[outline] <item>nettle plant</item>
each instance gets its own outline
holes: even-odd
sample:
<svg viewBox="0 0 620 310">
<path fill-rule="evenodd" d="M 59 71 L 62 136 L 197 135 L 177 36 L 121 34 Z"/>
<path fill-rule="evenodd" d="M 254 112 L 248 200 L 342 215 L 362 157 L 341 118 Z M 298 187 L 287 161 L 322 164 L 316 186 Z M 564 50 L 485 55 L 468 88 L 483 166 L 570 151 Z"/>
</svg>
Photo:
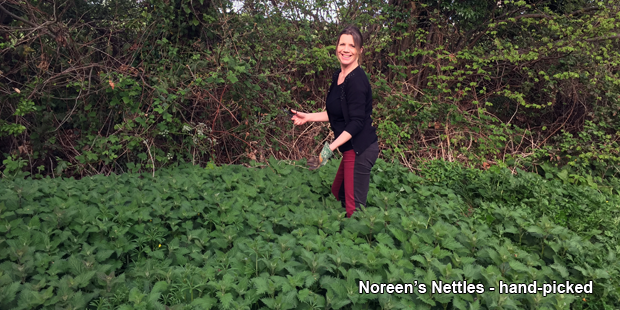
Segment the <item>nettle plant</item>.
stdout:
<svg viewBox="0 0 620 310">
<path fill-rule="evenodd" d="M 253 168 L 231 166 L 202 168 L 188 165 L 151 173 L 87 177 L 82 179 L 0 180 L 0 243 L 5 250 L 0 252 L 0 307 L 14 309 L 50 308 L 127 309 L 358 309 L 524 309 L 610 309 L 620 306 L 619 267 L 616 258 L 619 250 L 601 231 L 557 224 L 552 211 L 539 211 L 544 199 L 565 197 L 583 185 L 552 183 L 538 175 L 521 172 L 516 175 L 493 170 L 482 172 L 451 167 L 432 182 L 379 159 L 374 169 L 368 204 L 347 220 L 343 208 L 330 195 L 329 185 L 338 163 L 331 163 L 316 173 L 298 167 L 296 163 L 270 160 L 268 166 Z M 460 281 L 497 287 L 499 282 L 524 283 L 536 280 L 540 283 L 562 282 L 583 283 L 593 280 L 593 294 L 524 294 L 500 295 L 497 291 L 465 294 L 434 294 L 430 289 L 432 281 Z M 428 291 L 404 294 L 359 294 L 359 280 L 374 283 L 426 283 Z M 591 208 L 602 198 L 617 207 L 600 217 L 619 217 L 617 197 L 587 190 L 582 204 Z M 519 189 L 535 182 L 540 186 L 531 188 L 533 198 L 524 194 L 519 205 Z M 467 197 L 459 192 L 465 185 L 472 194 Z M 617 238 L 617 225 L 606 229 Z M 555 187 L 565 191 L 550 194 Z M 476 175 L 480 181 L 470 182 Z"/>
</svg>

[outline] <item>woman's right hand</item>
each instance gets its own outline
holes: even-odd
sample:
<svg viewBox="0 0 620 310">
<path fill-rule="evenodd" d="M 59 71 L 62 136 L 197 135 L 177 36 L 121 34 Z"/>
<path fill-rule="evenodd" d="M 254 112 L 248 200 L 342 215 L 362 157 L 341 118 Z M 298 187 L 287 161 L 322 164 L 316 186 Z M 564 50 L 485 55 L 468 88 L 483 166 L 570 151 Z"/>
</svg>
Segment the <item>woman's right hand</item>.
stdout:
<svg viewBox="0 0 620 310">
<path fill-rule="evenodd" d="M 298 125 L 302 125 L 309 121 L 309 117 L 308 113 L 299 112 L 291 109 L 292 112 L 295 113 L 291 118 L 291 120 L 293 120 L 295 125 L 300 126 Z"/>
</svg>

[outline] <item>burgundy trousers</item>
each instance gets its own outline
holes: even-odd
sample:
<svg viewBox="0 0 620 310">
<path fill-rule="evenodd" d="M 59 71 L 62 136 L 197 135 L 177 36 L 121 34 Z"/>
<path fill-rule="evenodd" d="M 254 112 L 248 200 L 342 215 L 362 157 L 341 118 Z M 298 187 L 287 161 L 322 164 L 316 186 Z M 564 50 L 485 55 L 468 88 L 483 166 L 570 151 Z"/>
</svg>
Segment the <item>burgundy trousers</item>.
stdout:
<svg viewBox="0 0 620 310">
<path fill-rule="evenodd" d="M 355 154 L 355 150 L 350 150 L 343 153 L 343 158 L 338 169 L 336 176 L 332 185 L 332 193 L 338 201 L 340 201 L 346 211 L 347 217 L 351 217 L 355 210 L 361 205 L 366 206 L 367 196 L 369 187 L 370 175 L 371 170 L 377 160 L 379 152 L 378 144 L 375 142 L 368 147 L 365 151 L 360 154 Z"/>
</svg>

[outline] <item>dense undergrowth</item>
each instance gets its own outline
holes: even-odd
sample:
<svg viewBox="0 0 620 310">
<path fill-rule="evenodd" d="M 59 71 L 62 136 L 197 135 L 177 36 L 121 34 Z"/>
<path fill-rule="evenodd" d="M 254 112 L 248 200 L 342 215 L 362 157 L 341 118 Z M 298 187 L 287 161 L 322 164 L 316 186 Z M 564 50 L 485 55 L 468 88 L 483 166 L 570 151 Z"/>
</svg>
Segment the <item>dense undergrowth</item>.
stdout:
<svg viewBox="0 0 620 310">
<path fill-rule="evenodd" d="M 374 168 L 367 209 L 358 210 L 350 220 L 329 192 L 336 162 L 314 172 L 295 166 L 300 163 L 269 161 L 269 165 L 253 168 L 230 166 L 200 168 L 189 165 L 157 171 L 155 177 L 148 173 L 85 177 L 80 180 L 60 179 L 25 180 L 21 178 L 0 180 L 0 243 L 6 251 L 0 251 L 0 307 L 7 309 L 165 309 L 164 305 L 176 309 L 563 309 L 617 309 L 620 305 L 620 266 L 616 258 L 620 251 L 620 182 L 613 178 L 597 183 L 578 182 L 566 172 L 549 167 L 537 174 L 493 167 L 485 172 L 439 161 L 429 163 L 420 175 L 411 174 L 408 169 L 379 160 Z M 584 283 L 593 280 L 593 294 L 519 294 L 499 295 L 498 291 L 466 294 L 431 294 L 430 283 L 434 280 L 449 282 L 462 280 L 491 287 L 503 282 Z M 406 294 L 358 294 L 358 280 L 380 283 L 429 283 L 427 292 Z"/>
<path fill-rule="evenodd" d="M 286 107 L 315 112 L 325 108 L 326 87 L 339 64 L 334 54 L 336 37 L 346 23 L 360 26 L 366 43 L 360 64 L 369 76 L 374 98 L 373 116 L 384 158 L 415 166 L 428 159 L 466 162 L 479 166 L 511 162 L 510 166 L 524 168 L 526 163 L 556 162 L 586 171 L 615 175 L 620 161 L 620 119 L 616 116 L 620 108 L 620 4 L 616 0 L 456 1 L 411 0 L 266 1 L 258 0 L 235 1 L 225 0 L 120 0 L 98 1 L 78 0 L 59 3 L 36 0 L 5 0 L 0 8 L 0 170 L 26 170 L 44 176 L 81 176 L 138 171 L 143 172 L 185 162 L 200 164 L 242 164 L 271 158 L 298 160 L 313 153 L 331 133 L 327 125 L 314 123 L 294 128 L 281 110 Z"/>
</svg>

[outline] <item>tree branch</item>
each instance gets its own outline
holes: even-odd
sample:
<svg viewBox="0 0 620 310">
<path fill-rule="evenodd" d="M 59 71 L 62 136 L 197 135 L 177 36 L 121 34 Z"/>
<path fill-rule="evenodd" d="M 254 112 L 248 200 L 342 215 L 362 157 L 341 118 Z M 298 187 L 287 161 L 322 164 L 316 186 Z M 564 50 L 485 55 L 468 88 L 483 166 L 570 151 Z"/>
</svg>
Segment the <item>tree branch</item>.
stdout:
<svg viewBox="0 0 620 310">
<path fill-rule="evenodd" d="M 0 10 L 1 10 L 7 14 L 15 19 L 27 24 L 33 27 L 37 27 L 39 26 L 14 14 L 5 9 L 1 4 L 0 6 Z"/>
<path fill-rule="evenodd" d="M 614 36 L 599 37 L 595 38 L 587 39 L 584 41 L 589 42 L 594 42 L 606 40 L 613 39 L 620 39 L 620 35 L 616 35 Z"/>
</svg>

